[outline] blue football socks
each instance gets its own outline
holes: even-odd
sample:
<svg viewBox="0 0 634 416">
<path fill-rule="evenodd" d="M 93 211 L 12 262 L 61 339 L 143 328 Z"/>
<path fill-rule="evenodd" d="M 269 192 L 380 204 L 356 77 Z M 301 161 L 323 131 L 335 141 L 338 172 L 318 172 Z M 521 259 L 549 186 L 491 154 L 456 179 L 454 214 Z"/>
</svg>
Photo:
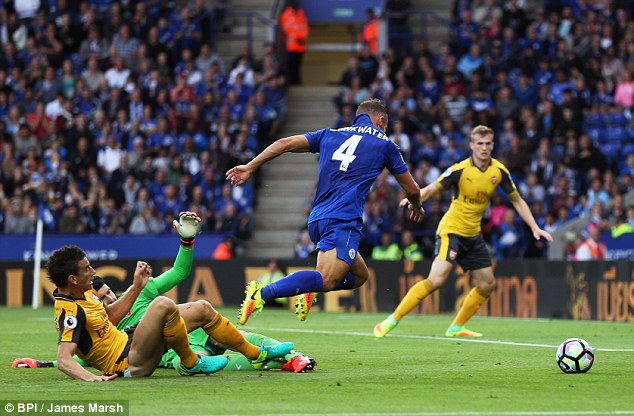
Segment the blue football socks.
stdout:
<svg viewBox="0 0 634 416">
<path fill-rule="evenodd" d="M 355 285 L 355 276 L 350 272 L 348 272 L 339 283 L 335 286 L 334 290 L 347 290 L 354 289 Z"/>
<path fill-rule="evenodd" d="M 265 286 L 261 290 L 261 296 L 263 300 L 268 301 L 272 299 L 295 296 L 302 293 L 317 292 L 321 292 L 323 288 L 323 281 L 322 276 L 318 271 L 302 270 L 290 274 L 284 278 Z"/>
</svg>

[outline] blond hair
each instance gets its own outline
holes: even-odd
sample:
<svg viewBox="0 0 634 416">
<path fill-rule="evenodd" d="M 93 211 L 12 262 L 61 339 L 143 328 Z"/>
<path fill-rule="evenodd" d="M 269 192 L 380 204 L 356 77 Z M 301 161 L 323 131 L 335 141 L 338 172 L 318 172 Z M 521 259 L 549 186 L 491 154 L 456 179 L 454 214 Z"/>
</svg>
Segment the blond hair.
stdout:
<svg viewBox="0 0 634 416">
<path fill-rule="evenodd" d="M 494 134 L 494 130 L 489 127 L 482 125 L 478 125 L 472 129 L 470 137 L 471 141 L 473 141 L 474 137 L 477 136 L 483 137 L 489 135 L 493 136 Z"/>
</svg>

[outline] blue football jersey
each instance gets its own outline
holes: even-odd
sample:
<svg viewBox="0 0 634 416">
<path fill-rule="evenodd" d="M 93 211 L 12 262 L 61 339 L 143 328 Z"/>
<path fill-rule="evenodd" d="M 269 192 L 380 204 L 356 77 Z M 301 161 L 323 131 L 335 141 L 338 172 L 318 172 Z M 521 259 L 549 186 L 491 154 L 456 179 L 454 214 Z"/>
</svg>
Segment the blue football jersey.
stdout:
<svg viewBox="0 0 634 416">
<path fill-rule="evenodd" d="M 322 219 L 333 219 L 350 220 L 362 218 L 363 208 L 366 197 L 376 177 L 386 168 L 393 174 L 401 174 L 408 170 L 397 145 L 388 138 L 386 134 L 373 125 L 368 114 L 363 113 L 356 117 L 352 126 L 339 129 L 325 129 L 305 134 L 309 142 L 311 153 L 320 153 L 318 182 L 315 197 L 309 219 L 309 223 Z"/>
</svg>

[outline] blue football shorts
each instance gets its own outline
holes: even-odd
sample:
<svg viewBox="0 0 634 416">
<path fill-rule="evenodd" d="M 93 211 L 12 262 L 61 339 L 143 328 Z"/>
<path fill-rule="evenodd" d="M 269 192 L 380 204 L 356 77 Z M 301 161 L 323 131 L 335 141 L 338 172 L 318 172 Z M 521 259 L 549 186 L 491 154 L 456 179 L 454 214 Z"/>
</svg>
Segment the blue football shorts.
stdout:
<svg viewBox="0 0 634 416">
<path fill-rule="evenodd" d="M 357 253 L 361 236 L 362 224 L 362 220 L 351 220 L 323 219 L 312 222 L 308 224 L 308 229 L 311 240 L 316 244 L 316 248 L 324 252 L 336 248 L 337 257 L 351 266 L 352 266 L 355 260 Z"/>
</svg>

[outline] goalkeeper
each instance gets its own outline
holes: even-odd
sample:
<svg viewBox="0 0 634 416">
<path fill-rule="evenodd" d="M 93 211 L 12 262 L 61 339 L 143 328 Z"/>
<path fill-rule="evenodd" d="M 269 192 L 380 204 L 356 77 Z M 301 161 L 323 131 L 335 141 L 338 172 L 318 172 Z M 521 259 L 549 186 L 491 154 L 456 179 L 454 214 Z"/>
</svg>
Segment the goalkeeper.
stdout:
<svg viewBox="0 0 634 416">
<path fill-rule="evenodd" d="M 227 347 L 216 342 L 207 334 L 199 328 L 189 333 L 189 340 L 192 350 L 201 355 L 210 355 L 214 356 L 224 354 L 228 361 L 227 365 L 223 370 L 243 371 L 256 370 L 243 355 L 234 353 L 226 353 Z M 292 349 L 285 357 L 268 360 L 260 369 L 264 370 L 277 369 L 284 371 L 292 371 L 296 373 L 312 371 L 316 363 L 314 359 Z M 273 339 L 257 333 L 239 331 L 244 334 L 246 340 L 256 345 L 273 346 L 279 345 L 280 341 Z M 158 366 L 161 368 L 177 368 L 179 361 L 179 357 L 173 349 L 169 349 L 163 356 Z"/>
<path fill-rule="evenodd" d="M 138 323 L 153 300 L 174 287 L 188 276 L 192 265 L 194 240 L 200 219 L 194 212 L 183 212 L 173 224 L 181 239 L 181 246 L 172 268 L 156 278 L 150 278 L 134 303 L 129 313 L 117 323 L 117 328 L 122 329 L 132 327 Z M 261 345 L 260 348 L 246 340 L 243 334 L 223 316 L 212 308 L 210 304 L 212 311 L 212 320 L 202 327 L 200 332 L 210 336 L 230 349 L 241 353 L 249 367 L 260 368 L 270 359 L 285 357 L 292 349 L 292 343 L 278 343 L 274 345 Z M 93 288 L 104 301 L 105 307 L 116 300 L 116 297 L 102 279 L 95 276 Z M 40 361 L 26 358 L 15 360 L 12 367 L 56 367 L 57 361 Z M 187 321 L 199 319 L 196 304 L 204 301 L 199 301 L 179 305 L 180 313 Z M 126 295 L 128 289 L 122 296 Z"/>
</svg>

